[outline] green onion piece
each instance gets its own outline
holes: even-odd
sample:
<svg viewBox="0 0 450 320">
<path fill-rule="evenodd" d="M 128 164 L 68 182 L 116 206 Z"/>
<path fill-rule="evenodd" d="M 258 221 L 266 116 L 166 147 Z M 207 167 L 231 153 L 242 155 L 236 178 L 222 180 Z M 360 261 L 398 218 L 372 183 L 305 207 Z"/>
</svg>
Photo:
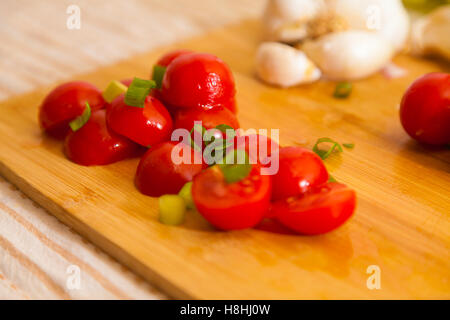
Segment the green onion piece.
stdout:
<svg viewBox="0 0 450 320">
<path fill-rule="evenodd" d="M 192 196 L 192 182 L 187 182 L 182 188 L 179 193 L 178 195 L 183 199 L 188 209 L 195 209 L 195 205 Z"/>
<path fill-rule="evenodd" d="M 86 103 L 86 107 L 82 114 L 69 123 L 70 128 L 75 132 L 76 131 L 80 129 L 87 123 L 91 116 L 91 110 L 90 106 L 87 101 Z"/>
<path fill-rule="evenodd" d="M 156 88 L 159 89 L 163 86 L 162 85 L 163 78 L 167 68 L 163 66 L 159 65 L 154 65 L 153 70 L 152 80 L 155 81 L 156 85 Z"/>
<path fill-rule="evenodd" d="M 190 141 L 190 146 L 195 150 L 198 152 L 202 152 L 202 147 L 197 145 L 195 142 L 195 133 L 201 134 L 202 140 L 203 140 L 204 135 L 207 130 L 202 126 L 198 124 L 194 124 L 193 128 L 191 129 L 189 137 Z M 193 140 L 192 136 L 194 132 L 194 138 Z"/>
<path fill-rule="evenodd" d="M 340 144 L 330 138 L 325 137 L 323 138 L 319 138 L 313 147 L 313 152 L 320 156 L 322 160 L 324 160 L 330 156 L 333 151 L 337 148 L 338 152 L 343 152 L 343 150 Z M 319 149 L 318 145 L 322 143 L 331 143 L 333 144 L 329 150 L 327 151 Z"/>
<path fill-rule="evenodd" d="M 252 170 L 252 166 L 249 162 L 249 158 L 247 152 L 237 149 L 239 150 L 234 150 L 226 155 L 224 159 L 224 164 L 219 164 L 219 168 L 221 169 L 225 179 L 226 183 L 235 183 L 240 181 L 247 177 Z"/>
<path fill-rule="evenodd" d="M 152 89 L 156 87 L 156 83 L 152 80 L 148 80 L 140 79 L 135 77 L 126 92 L 124 100 L 125 104 L 130 106 L 143 108 L 144 106 L 145 100 L 148 95 Z"/>
<path fill-rule="evenodd" d="M 343 145 L 344 147 L 349 149 L 353 149 L 355 145 L 354 143 L 344 143 Z"/>
<path fill-rule="evenodd" d="M 329 179 L 328 182 L 337 182 L 337 180 L 331 175 L 329 175 Z"/>
<path fill-rule="evenodd" d="M 102 94 L 103 97 L 106 102 L 111 103 L 115 98 L 121 94 L 126 92 L 128 88 L 123 84 L 120 82 L 116 80 L 112 81 L 111 81 Z"/>
<path fill-rule="evenodd" d="M 186 209 L 186 204 L 182 197 L 175 195 L 164 195 L 159 198 L 159 221 L 164 224 L 169 225 L 178 225 L 183 222 Z"/>
<path fill-rule="evenodd" d="M 233 132 L 232 136 L 227 136 L 227 139 L 232 139 L 234 138 L 236 134 L 235 129 L 228 125 L 224 124 L 221 124 L 215 127 L 215 128 L 222 132 L 224 134 L 226 134 L 228 129 L 228 131 L 233 131 Z"/>
<path fill-rule="evenodd" d="M 335 98 L 340 98 L 338 99 L 346 98 L 349 96 L 352 90 L 352 84 L 348 82 L 342 82 L 337 84 L 333 95 L 334 95 Z"/>
</svg>

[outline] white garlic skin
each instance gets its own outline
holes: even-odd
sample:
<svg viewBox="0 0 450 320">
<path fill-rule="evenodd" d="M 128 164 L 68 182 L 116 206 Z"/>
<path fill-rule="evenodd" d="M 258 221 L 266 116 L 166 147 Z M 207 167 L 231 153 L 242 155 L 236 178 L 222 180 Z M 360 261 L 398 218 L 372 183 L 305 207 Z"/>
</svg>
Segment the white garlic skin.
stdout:
<svg viewBox="0 0 450 320">
<path fill-rule="evenodd" d="M 450 60 L 450 5 L 438 8 L 428 15 L 420 19 L 413 24 L 411 35 L 411 52 L 416 55 L 421 55 L 434 54 Z"/>
<path fill-rule="evenodd" d="M 378 32 L 389 41 L 396 52 L 398 52 L 404 48 L 409 36 L 410 24 L 409 16 L 401 1 L 402 0 L 327 0 L 327 7 L 338 16 L 344 19 L 348 25 L 349 29 L 368 30 Z"/>
<path fill-rule="evenodd" d="M 328 79 L 335 80 L 355 80 L 365 78 L 378 71 L 384 67 L 393 57 L 394 51 L 388 40 L 375 32 L 356 30 L 351 30 L 329 34 L 321 37 L 317 40 L 311 41 L 307 41 L 302 47 L 303 50 L 312 61 L 320 68 L 322 72 Z"/>
<path fill-rule="evenodd" d="M 321 72 L 305 54 L 299 50 L 287 45 L 275 42 L 265 42 L 260 45 L 257 51 L 256 58 L 256 71 L 258 76 L 264 81 L 269 84 L 281 87 L 288 87 L 313 82 L 317 80 L 321 77 Z"/>
<path fill-rule="evenodd" d="M 265 10 L 263 20 L 267 38 L 271 40 L 285 42 L 294 42 L 302 39 L 307 36 L 306 22 L 317 16 L 324 9 L 324 0 L 269 0 Z"/>
</svg>

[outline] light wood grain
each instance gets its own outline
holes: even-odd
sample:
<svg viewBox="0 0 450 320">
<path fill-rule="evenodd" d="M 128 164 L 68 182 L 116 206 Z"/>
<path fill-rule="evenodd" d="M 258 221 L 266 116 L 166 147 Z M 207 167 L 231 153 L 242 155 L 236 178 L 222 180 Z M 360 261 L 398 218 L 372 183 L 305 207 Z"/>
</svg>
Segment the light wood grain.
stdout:
<svg viewBox="0 0 450 320">
<path fill-rule="evenodd" d="M 139 194 L 133 185 L 133 177 L 138 159 L 130 160 L 104 167 L 80 167 L 66 160 L 61 151 L 61 144 L 43 136 L 38 128 L 36 117 L 39 103 L 51 88 L 46 88 L 2 103 L 3 116 L 0 122 L 0 172 L 27 194 L 59 218 L 131 268 L 175 297 L 184 298 L 407 298 L 450 298 L 449 277 L 450 150 L 426 150 L 409 140 L 398 123 L 398 103 L 405 88 L 418 75 L 435 70 L 449 70 L 448 66 L 432 61 L 418 60 L 404 56 L 398 57 L 396 63 L 409 69 L 408 77 L 389 81 L 378 75 L 355 84 L 352 96 L 346 100 L 333 100 L 332 95 L 334 84 L 323 82 L 299 88 L 285 89 L 270 88 L 260 83 L 253 75 L 253 55 L 260 37 L 259 23 L 249 21 L 175 46 L 215 53 L 229 63 L 236 77 L 241 125 L 245 128 L 281 128 L 280 139 L 282 144 L 302 143 L 310 147 L 317 137 L 329 136 L 339 141 L 356 143 L 355 149 L 329 159 L 329 168 L 337 179 L 353 187 L 358 192 L 358 207 L 353 219 L 337 231 L 317 237 L 279 235 L 253 230 L 234 232 L 219 232 L 212 229 L 201 217 L 191 213 L 185 225 L 177 227 L 164 226 L 157 222 L 157 201 Z M 79 77 L 103 87 L 111 80 L 132 76 L 147 76 L 152 63 L 167 47 Z M 366 286 L 368 265 L 378 265 L 381 269 L 381 290 L 369 290 Z"/>
</svg>

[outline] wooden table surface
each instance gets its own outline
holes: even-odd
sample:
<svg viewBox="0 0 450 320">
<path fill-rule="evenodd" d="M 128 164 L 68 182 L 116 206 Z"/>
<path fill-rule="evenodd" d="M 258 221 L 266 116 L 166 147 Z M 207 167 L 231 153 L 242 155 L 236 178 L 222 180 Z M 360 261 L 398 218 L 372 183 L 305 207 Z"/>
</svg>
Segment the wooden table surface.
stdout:
<svg viewBox="0 0 450 320">
<path fill-rule="evenodd" d="M 265 2 L 260 0 L 193 0 L 189 1 L 177 0 L 128 1 L 110 0 L 83 1 L 79 0 L 64 1 L 50 0 L 2 0 L 0 5 L 0 110 L 2 100 L 97 68 L 165 44 L 171 43 L 229 23 L 235 23 L 243 19 L 260 15 Z M 166 297 L 59 222 L 0 177 L 0 299 L 70 299 L 111 298 L 154 299 Z M 73 4 L 79 6 L 81 14 L 81 28 L 73 30 L 67 28 L 66 23 L 70 14 L 66 13 L 68 6 Z M 79 274 L 80 286 L 74 280 Z"/>
</svg>

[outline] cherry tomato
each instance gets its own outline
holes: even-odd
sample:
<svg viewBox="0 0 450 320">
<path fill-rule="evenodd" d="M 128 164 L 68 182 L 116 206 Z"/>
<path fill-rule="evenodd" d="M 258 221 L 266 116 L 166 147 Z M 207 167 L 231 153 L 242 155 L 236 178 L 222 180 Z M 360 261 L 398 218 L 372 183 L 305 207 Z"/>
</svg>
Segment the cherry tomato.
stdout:
<svg viewBox="0 0 450 320">
<path fill-rule="evenodd" d="M 191 162 L 176 164 L 172 159 L 172 152 L 179 142 L 164 142 L 149 149 L 142 158 L 138 166 L 135 178 L 135 183 L 137 187 L 143 194 L 155 197 L 165 194 L 175 194 L 179 192 L 186 182 L 191 181 L 195 175 L 199 173 L 203 167 L 202 163 L 198 164 L 194 162 L 196 155 L 194 150 L 188 146 L 184 146 L 185 149 L 181 149 L 180 156 L 184 156 L 184 152 L 191 152 Z M 200 160 L 202 155 L 197 155 Z"/>
<path fill-rule="evenodd" d="M 207 129 L 211 129 L 221 124 L 225 124 L 230 126 L 235 129 L 239 129 L 239 123 L 236 116 L 232 112 L 227 109 L 223 107 L 217 107 L 209 110 L 205 110 L 201 108 L 183 109 L 178 110 L 175 115 L 174 122 L 174 128 L 183 128 L 189 131 L 194 127 L 194 121 L 202 121 L 202 126 Z"/>
<path fill-rule="evenodd" d="M 425 144 L 436 145 L 442 145 L 450 143 L 450 74 L 442 73 L 431 73 L 421 77 L 414 82 L 406 92 L 401 102 L 400 115 L 401 123 L 408 134 L 414 139 Z"/>
<path fill-rule="evenodd" d="M 270 205 L 271 185 L 271 180 L 270 176 L 264 176 L 260 174 L 260 168 L 255 165 L 249 175 L 239 182 L 228 184 L 225 180 L 222 172 L 217 165 L 204 170 L 194 177 L 192 188 L 192 194 L 195 205 L 200 214 L 213 225 L 218 228 L 224 230 L 235 230 L 253 227 L 261 222 Z"/>
<path fill-rule="evenodd" d="M 145 103 L 144 108 L 133 107 L 125 104 L 124 99 L 124 93 L 113 101 L 107 112 L 107 123 L 110 128 L 116 132 L 144 146 L 152 146 L 161 142 L 169 140 L 172 129 L 172 120 L 170 114 L 162 104 L 158 100 L 151 96 L 147 96 Z"/>
<path fill-rule="evenodd" d="M 178 57 L 169 64 L 164 76 L 162 86 L 162 92 L 163 100 L 173 106 L 180 108 L 193 108 L 197 107 L 208 108 L 228 103 L 235 95 L 234 80 L 231 71 L 225 63 L 214 55 L 201 53 L 193 53 L 189 54 L 184 54 Z"/>
<path fill-rule="evenodd" d="M 90 118 L 84 126 L 75 132 L 70 131 L 65 140 L 64 149 L 66 155 L 69 159 L 78 164 L 87 166 L 96 165 L 104 165 L 108 164 L 139 155 L 142 149 L 139 145 L 126 138 L 115 133 L 108 129 L 106 125 L 105 114 L 106 110 L 99 110 L 92 113 Z"/>
<path fill-rule="evenodd" d="M 69 122 L 82 114 L 86 107 L 86 102 L 88 102 L 92 111 L 100 109 L 105 106 L 105 102 L 102 97 L 101 91 L 93 85 L 86 82 L 69 82 L 61 85 L 52 90 L 47 96 L 40 107 L 39 114 L 39 121 L 40 125 L 47 133 L 56 138 L 63 139 L 70 130 Z"/>
<path fill-rule="evenodd" d="M 333 230 L 340 226 L 352 216 L 356 205 L 356 196 L 355 192 L 343 184 L 335 183 L 328 183 L 322 186 L 313 188 L 308 192 L 300 196 L 287 198 L 276 202 L 272 205 L 272 211 L 278 221 L 287 227 L 299 233 L 310 235 L 322 234 Z"/>
<path fill-rule="evenodd" d="M 178 49 L 180 50 L 175 50 L 167 53 L 160 58 L 157 62 L 156 65 L 167 67 L 173 60 L 182 55 L 192 53 L 192 51 L 184 49 Z"/>
<path fill-rule="evenodd" d="M 328 173 L 320 157 L 313 152 L 307 149 L 299 147 L 284 147 L 279 149 L 279 168 L 278 173 L 273 176 L 273 191 L 272 200 L 279 200 L 284 198 L 298 195 L 307 191 L 314 186 L 320 185 L 327 182 L 329 178 Z"/>
<path fill-rule="evenodd" d="M 258 134 L 251 134 L 246 136 L 236 137 L 235 141 L 237 149 L 242 149 L 246 151 L 252 163 L 256 163 L 260 164 L 264 166 L 268 165 L 265 160 L 272 155 L 272 152 L 278 152 L 279 148 L 278 144 L 266 136 Z"/>
</svg>

